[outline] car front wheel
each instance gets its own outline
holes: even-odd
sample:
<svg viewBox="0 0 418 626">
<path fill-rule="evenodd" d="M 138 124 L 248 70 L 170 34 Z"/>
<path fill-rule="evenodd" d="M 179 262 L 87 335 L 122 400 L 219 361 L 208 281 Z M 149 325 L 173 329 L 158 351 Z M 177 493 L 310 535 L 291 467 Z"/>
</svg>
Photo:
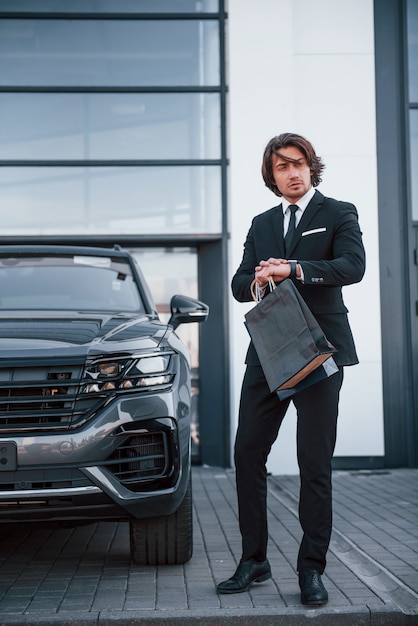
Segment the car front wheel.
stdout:
<svg viewBox="0 0 418 626">
<path fill-rule="evenodd" d="M 145 519 L 131 519 L 130 524 L 130 537 L 131 557 L 134 562 L 140 565 L 164 565 L 183 564 L 191 558 L 193 547 L 193 521 L 191 479 L 190 475 L 186 493 L 177 511 L 169 516 Z"/>
</svg>

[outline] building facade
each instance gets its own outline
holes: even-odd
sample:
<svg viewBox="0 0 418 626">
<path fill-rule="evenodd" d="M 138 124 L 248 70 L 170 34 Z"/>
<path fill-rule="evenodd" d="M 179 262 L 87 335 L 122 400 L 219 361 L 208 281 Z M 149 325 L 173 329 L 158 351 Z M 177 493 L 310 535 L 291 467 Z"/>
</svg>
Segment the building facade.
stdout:
<svg viewBox="0 0 418 626">
<path fill-rule="evenodd" d="M 321 192 L 357 205 L 367 253 L 367 271 L 363 281 L 344 290 L 361 363 L 346 370 L 340 408 L 338 441 L 335 456 L 335 468 L 375 468 L 418 465 L 418 240 L 418 0 L 261 0 L 256 4 L 247 0 L 95 0 L 0 0 L 0 189 L 2 242 L 56 241 L 111 245 L 116 242 L 136 252 L 164 317 L 171 294 L 181 292 L 207 301 L 211 312 L 207 323 L 183 336 L 192 353 L 195 399 L 193 442 L 196 463 L 231 466 L 241 380 L 248 337 L 242 321 L 249 306 L 232 301 L 230 279 L 240 261 L 245 237 L 253 216 L 277 204 L 277 200 L 263 185 L 260 171 L 263 148 L 273 135 L 288 131 L 307 135 L 326 163 Z M 269 470 L 274 473 L 296 473 L 295 432 L 296 416 L 291 408 L 269 459 Z"/>
</svg>

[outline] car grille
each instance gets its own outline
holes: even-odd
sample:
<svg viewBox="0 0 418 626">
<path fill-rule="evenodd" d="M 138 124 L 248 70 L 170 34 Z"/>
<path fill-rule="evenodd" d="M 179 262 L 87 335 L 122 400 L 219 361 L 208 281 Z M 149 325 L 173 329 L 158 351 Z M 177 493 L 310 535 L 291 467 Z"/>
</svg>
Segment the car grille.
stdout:
<svg viewBox="0 0 418 626">
<path fill-rule="evenodd" d="M 142 483 L 147 479 L 153 480 L 167 476 L 171 468 L 169 461 L 169 453 L 168 448 L 167 433 L 163 432 L 151 432 L 153 433 L 136 434 L 131 436 L 120 445 L 112 454 L 109 458 L 106 464 L 114 476 L 125 486 L 129 489 L 134 491 L 145 488 Z"/>
<path fill-rule="evenodd" d="M 58 362 L 52 358 L 45 362 L 25 360 L 22 364 L 2 362 L 0 368 L 0 432 L 7 432 L 32 429 L 38 430 L 61 429 L 67 429 L 69 425 L 78 423 L 102 406 L 109 394 L 105 393 L 88 396 L 79 394 L 80 381 L 84 368 L 84 361 L 76 360 L 62 360 Z"/>
</svg>

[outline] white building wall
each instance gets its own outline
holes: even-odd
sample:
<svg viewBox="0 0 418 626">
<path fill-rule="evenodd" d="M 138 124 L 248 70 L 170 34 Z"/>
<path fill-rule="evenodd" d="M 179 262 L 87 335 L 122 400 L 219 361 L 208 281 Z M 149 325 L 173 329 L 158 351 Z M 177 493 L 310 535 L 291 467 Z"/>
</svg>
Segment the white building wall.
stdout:
<svg viewBox="0 0 418 626">
<path fill-rule="evenodd" d="M 378 226 L 375 123 L 373 0 L 257 0 L 229 0 L 229 29 L 227 41 L 229 95 L 228 119 L 230 168 L 229 173 L 230 280 L 242 257 L 243 245 L 252 217 L 277 204 L 279 200 L 264 185 L 260 172 L 263 149 L 271 137 L 282 132 L 296 132 L 310 139 L 327 166 L 319 190 L 325 195 L 352 202 L 357 206 L 367 254 L 367 271 L 362 283 L 344 288 L 344 299 L 350 311 L 349 316 L 361 364 L 346 369 L 341 401 L 336 456 L 379 456 L 384 455 L 381 363 Z M 244 314 L 252 305 L 236 303 L 231 296 L 231 353 L 232 443 L 235 435 L 240 389 L 249 338 L 243 324 Z M 296 452 L 296 414 L 292 404 L 269 458 L 268 469 L 274 474 L 297 473 Z"/>
</svg>

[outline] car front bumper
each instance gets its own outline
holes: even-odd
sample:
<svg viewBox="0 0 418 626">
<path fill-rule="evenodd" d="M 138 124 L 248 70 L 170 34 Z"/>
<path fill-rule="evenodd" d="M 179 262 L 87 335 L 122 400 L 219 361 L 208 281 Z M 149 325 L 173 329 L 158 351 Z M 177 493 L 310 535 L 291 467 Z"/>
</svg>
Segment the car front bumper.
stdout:
<svg viewBox="0 0 418 626">
<path fill-rule="evenodd" d="M 177 509 L 186 491 L 190 468 L 190 419 L 188 403 L 180 402 L 178 389 L 171 389 L 116 398 L 80 428 L 61 432 L 21 433 L 17 436 L 0 437 L 0 454 L 6 458 L 6 463 L 0 464 L 0 522 L 53 520 L 70 521 L 159 517 L 171 514 Z"/>
</svg>

